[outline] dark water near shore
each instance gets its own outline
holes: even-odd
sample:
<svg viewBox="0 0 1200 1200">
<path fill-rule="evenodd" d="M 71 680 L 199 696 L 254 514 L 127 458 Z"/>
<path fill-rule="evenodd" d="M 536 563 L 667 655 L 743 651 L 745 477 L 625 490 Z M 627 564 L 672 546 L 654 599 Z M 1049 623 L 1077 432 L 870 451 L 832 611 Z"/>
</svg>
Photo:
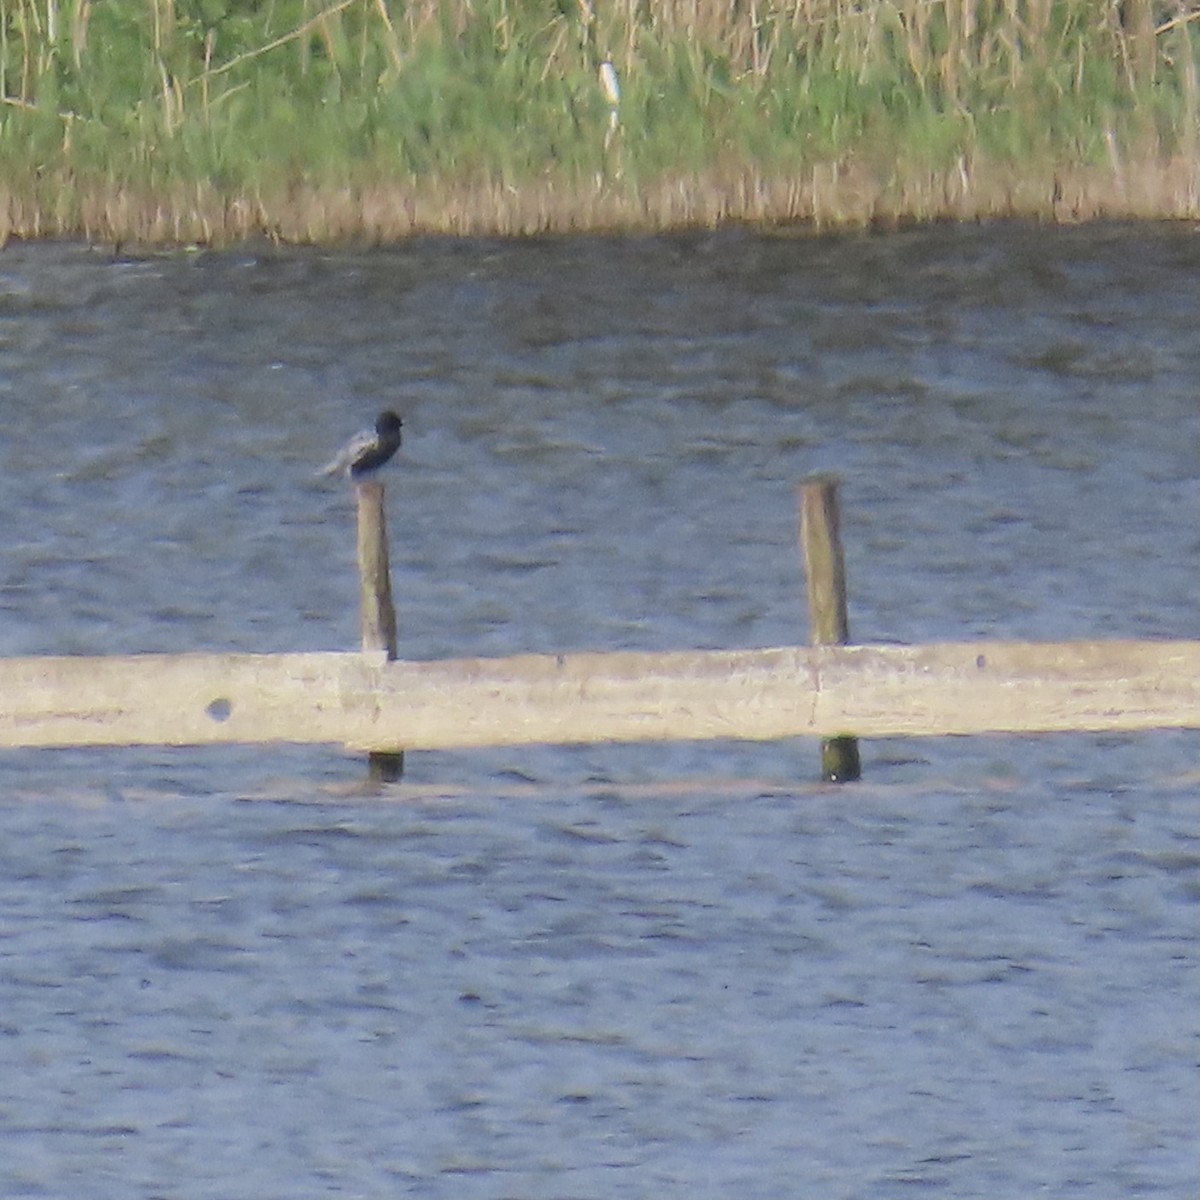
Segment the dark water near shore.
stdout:
<svg viewBox="0 0 1200 1200">
<path fill-rule="evenodd" d="M 1199 736 L 1166 734 L 866 743 L 863 786 L 816 787 L 812 744 L 568 748 L 410 756 L 408 781 L 380 798 L 344 795 L 360 766 L 327 747 L 0 754 L 0 1196 L 841 1197 L 1194 1196 L 1199 1173 Z M 592 648 L 773 645 L 805 639 L 793 485 L 815 469 L 841 474 L 854 634 L 859 640 L 1200 636 L 1200 238 L 1189 229 L 1007 227 L 817 240 L 726 234 L 669 240 L 424 243 L 390 253 L 249 252 L 129 261 L 74 246 L 12 246 L 0 254 L 0 507 L 6 518 L 0 589 L 0 654 L 353 648 L 357 640 L 351 497 L 311 470 L 384 403 L 404 411 L 409 441 L 388 481 L 403 654 L 418 657 Z"/>
</svg>

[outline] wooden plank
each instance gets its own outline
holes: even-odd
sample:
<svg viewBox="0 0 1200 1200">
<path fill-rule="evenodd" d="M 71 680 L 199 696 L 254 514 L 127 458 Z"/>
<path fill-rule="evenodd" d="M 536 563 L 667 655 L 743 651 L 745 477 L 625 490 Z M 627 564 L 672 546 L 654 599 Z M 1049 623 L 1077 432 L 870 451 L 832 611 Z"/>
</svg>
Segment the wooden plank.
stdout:
<svg viewBox="0 0 1200 1200">
<path fill-rule="evenodd" d="M 900 647 L 852 646 L 840 648 L 821 671 L 822 700 L 815 719 L 823 727 L 832 724 L 877 737 L 993 733 L 1138 731 L 1159 728 L 1200 728 L 1200 641 L 1118 641 L 1056 643 L 991 642 Z"/>
<path fill-rule="evenodd" d="M 1112 642 L 1054 644 L 988 643 L 916 646 L 787 647 L 761 650 L 589 653 L 433 662 L 387 661 L 387 654 L 206 655 L 0 659 L 0 746 L 170 745 L 284 742 L 337 742 L 358 750 L 439 749 L 494 745 L 721 738 L 770 739 L 793 736 L 913 736 L 1002 732 L 1200 728 L 1200 642 Z"/>
</svg>

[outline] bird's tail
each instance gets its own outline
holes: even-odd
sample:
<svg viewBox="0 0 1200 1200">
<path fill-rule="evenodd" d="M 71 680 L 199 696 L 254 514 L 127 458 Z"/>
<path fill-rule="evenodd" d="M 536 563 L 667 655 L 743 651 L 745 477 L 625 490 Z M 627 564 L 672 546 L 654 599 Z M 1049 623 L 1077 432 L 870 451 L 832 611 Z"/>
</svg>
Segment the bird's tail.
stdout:
<svg viewBox="0 0 1200 1200">
<path fill-rule="evenodd" d="M 314 473 L 316 477 L 328 477 L 344 473 L 351 460 L 344 450 Z"/>
</svg>

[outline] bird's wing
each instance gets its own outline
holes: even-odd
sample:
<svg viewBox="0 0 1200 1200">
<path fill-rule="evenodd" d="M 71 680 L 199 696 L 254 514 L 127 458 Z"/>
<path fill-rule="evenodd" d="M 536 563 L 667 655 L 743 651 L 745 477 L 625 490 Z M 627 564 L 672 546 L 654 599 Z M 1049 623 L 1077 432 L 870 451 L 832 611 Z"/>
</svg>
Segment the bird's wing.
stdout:
<svg viewBox="0 0 1200 1200">
<path fill-rule="evenodd" d="M 325 465 L 318 473 L 323 476 L 333 475 L 346 471 L 360 454 L 375 444 L 376 438 L 373 432 L 364 430 L 356 435 L 344 445 L 335 458 Z"/>
</svg>

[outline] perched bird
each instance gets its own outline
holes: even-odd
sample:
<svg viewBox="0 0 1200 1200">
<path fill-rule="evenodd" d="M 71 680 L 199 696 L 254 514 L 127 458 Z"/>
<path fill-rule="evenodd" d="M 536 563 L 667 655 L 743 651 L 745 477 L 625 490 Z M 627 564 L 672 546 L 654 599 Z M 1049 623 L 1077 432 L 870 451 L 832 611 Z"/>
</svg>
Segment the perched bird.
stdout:
<svg viewBox="0 0 1200 1200">
<path fill-rule="evenodd" d="M 343 473 L 356 480 L 368 477 L 388 462 L 400 447 L 402 442 L 402 420 L 394 411 L 385 410 L 376 419 L 374 431 L 362 431 L 350 440 L 339 452 L 337 456 L 322 468 L 319 474 L 327 476 Z"/>
</svg>

